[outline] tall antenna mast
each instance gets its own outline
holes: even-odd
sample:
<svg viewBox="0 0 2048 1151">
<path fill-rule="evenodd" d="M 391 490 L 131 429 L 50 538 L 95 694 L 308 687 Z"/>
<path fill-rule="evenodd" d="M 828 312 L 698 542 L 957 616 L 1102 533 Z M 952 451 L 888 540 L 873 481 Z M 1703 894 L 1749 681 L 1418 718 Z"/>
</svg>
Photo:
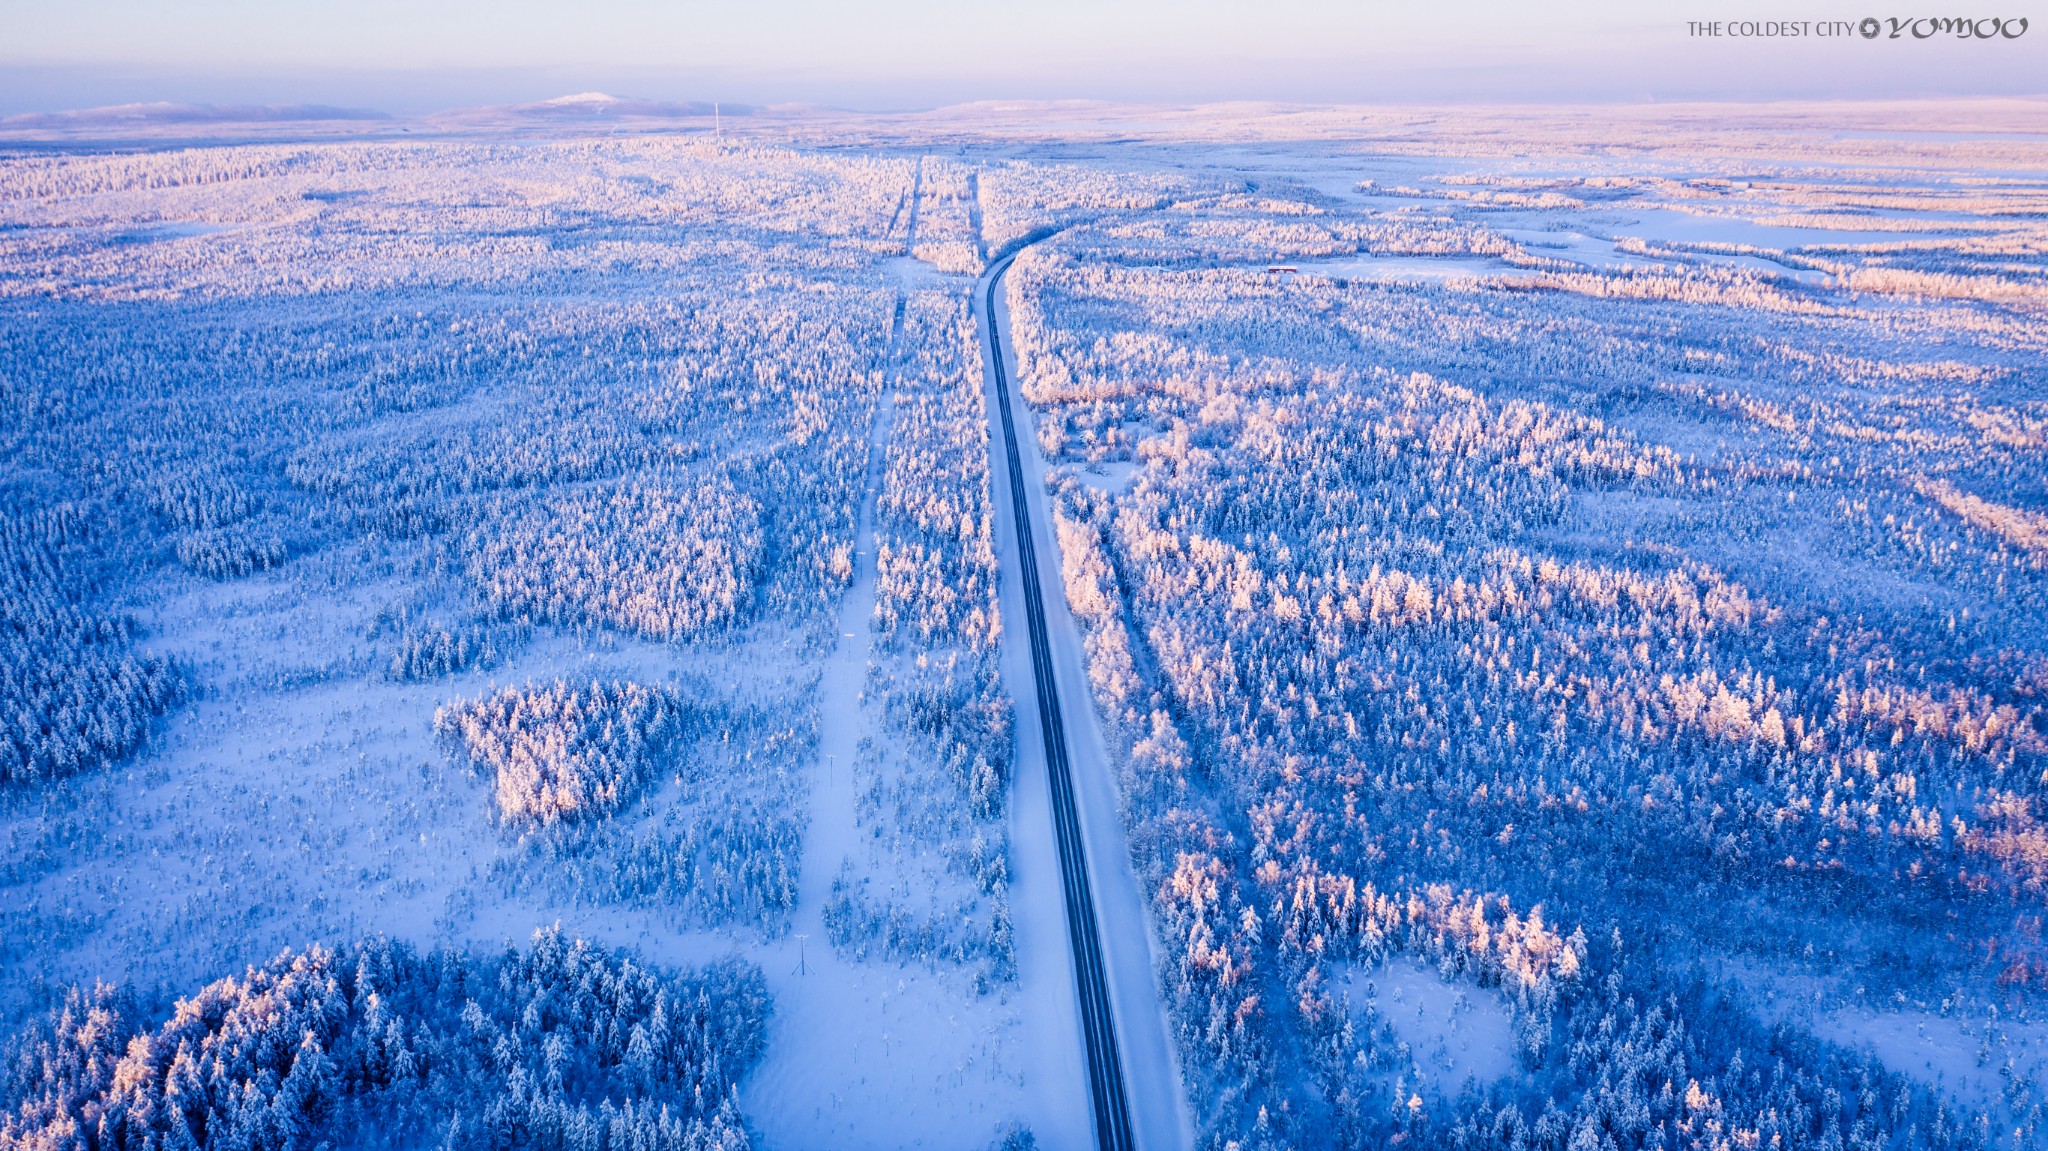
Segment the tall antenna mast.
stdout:
<svg viewBox="0 0 2048 1151">
<path fill-rule="evenodd" d="M 720 114 L 719 103 L 714 100 L 714 132 L 716 141 L 722 142 L 722 120 Z"/>
</svg>

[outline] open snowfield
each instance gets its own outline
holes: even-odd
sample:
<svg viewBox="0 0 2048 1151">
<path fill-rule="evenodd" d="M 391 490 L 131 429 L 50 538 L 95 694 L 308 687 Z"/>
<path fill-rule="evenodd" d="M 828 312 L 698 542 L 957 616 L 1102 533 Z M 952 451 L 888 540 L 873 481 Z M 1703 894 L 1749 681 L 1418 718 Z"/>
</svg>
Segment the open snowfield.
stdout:
<svg viewBox="0 0 2048 1151">
<path fill-rule="evenodd" d="M 1411 1095 L 1424 1089 L 1439 1100 L 1453 1098 L 1462 1090 L 1485 1087 L 1517 1072 L 1517 1044 L 1510 1013 L 1496 994 L 1472 981 L 1450 980 L 1407 957 L 1397 957 L 1377 966 L 1344 972 L 1334 981 L 1350 1005 L 1357 1027 L 1386 1026 L 1408 1048 L 1412 1062 L 1401 1070 Z"/>
<path fill-rule="evenodd" d="M 1700 110 L 970 107 L 888 117 L 766 109 L 728 116 L 592 97 L 408 121 L 224 121 L 164 109 L 0 123 L 0 1032 L 0 1146 L 114 1146 L 114 1127 L 222 1146 L 1088 1148 L 1096 1130 L 984 324 L 1001 326 L 1089 875 L 1138 1146 L 1158 1148 L 2034 1148 L 2048 1141 L 2048 957 L 2040 943 L 2048 837 L 2048 123 L 2029 102 Z"/>
</svg>

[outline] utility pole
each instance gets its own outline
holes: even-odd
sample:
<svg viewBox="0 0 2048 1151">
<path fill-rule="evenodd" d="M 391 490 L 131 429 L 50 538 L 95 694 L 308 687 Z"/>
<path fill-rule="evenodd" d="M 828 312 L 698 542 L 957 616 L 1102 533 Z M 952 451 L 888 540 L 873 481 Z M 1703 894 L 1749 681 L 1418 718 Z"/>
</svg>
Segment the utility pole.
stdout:
<svg viewBox="0 0 2048 1151">
<path fill-rule="evenodd" d="M 719 103 L 714 100 L 714 129 L 715 141 L 722 143 L 722 119 L 720 113 Z"/>
</svg>

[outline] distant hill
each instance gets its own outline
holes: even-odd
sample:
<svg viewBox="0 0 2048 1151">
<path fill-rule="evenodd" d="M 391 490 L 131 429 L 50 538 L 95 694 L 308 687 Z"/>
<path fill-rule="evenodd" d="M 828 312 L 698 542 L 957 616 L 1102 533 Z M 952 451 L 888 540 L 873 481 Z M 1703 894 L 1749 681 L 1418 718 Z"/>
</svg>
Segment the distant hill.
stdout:
<svg viewBox="0 0 2048 1151">
<path fill-rule="evenodd" d="M 52 112 L 32 113 L 0 118 L 0 128 L 88 128 L 97 126 L 304 122 L 309 121 L 384 121 L 392 118 L 383 112 L 318 105 L 226 105 L 179 103 L 158 101 Z"/>
<path fill-rule="evenodd" d="M 614 119 L 636 118 L 661 119 L 709 118 L 715 114 L 728 117 L 752 115 L 758 111 L 754 106 L 739 104 L 715 104 L 702 101 L 668 102 L 616 97 L 602 92 L 583 92 L 536 102 L 458 110 L 442 114 L 439 118 L 461 118 L 486 117 L 549 120 Z"/>
</svg>

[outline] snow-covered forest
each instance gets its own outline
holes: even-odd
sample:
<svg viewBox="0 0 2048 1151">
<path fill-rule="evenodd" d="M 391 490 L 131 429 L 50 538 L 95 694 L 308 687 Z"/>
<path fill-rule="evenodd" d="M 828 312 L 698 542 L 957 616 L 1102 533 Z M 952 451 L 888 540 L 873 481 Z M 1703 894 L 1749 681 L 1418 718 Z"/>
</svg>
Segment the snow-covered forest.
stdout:
<svg viewBox="0 0 2048 1151">
<path fill-rule="evenodd" d="M 1252 1146 L 1756 1147 L 2038 1146 L 2045 1137 L 2038 1063 L 2042 784 L 2048 779 L 2042 475 L 2043 348 L 2038 180 L 1985 187 L 1969 173 L 1773 171 L 1743 161 L 1745 179 L 1459 172 L 1420 188 L 1357 184 L 1352 199 L 1297 186 L 1072 227 L 1020 256 L 1007 283 L 1024 382 L 1055 489 L 1067 596 L 1086 633 L 1093 692 L 1117 749 L 1135 862 L 1151 889 L 1166 999 L 1203 1138 Z M 1508 1072 L 1458 1082 L 1430 1065 L 1462 1041 L 1452 1011 L 1433 1051 L 1403 1035 L 1372 985 L 1418 961 L 1507 1017 Z M 1982 1032 L 1964 1061 L 1843 1024 L 1886 1015 Z M 1757 234 L 1743 243 L 1681 239 L 1695 219 Z M 1812 1012 L 1796 1019 L 1774 1004 L 1783 986 L 1800 986 Z M 1456 276 L 1417 274 L 1418 254 L 1460 262 Z M 1590 238 L 1625 221 L 1651 236 Z"/>
<path fill-rule="evenodd" d="M 657 974 L 548 929 L 536 934 L 529 949 L 478 959 L 444 950 L 426 954 L 376 936 L 335 953 L 317 945 L 209 984 L 179 1004 L 170 1020 L 151 1027 L 130 997 L 105 984 L 68 993 L 62 1006 L 14 1039 L 7 1088 L 21 1107 L 0 1119 L 0 1135 L 25 1148 L 178 1146 L 276 1148 L 340 1142 L 355 1146 L 547 1147 L 716 1151 L 746 1142 L 732 1084 L 760 1054 L 768 1002 L 758 971 L 729 964 L 679 977 Z"/>
<path fill-rule="evenodd" d="M 208 1098 L 286 1090 L 301 1024 L 245 1036 L 236 1005 L 286 984 L 319 985 L 320 1046 L 339 1080 L 262 1102 L 269 1119 L 180 1102 L 192 1139 L 306 1146 L 383 1114 L 393 1145 L 530 1137 L 547 1145 L 734 1146 L 775 1130 L 809 1094 L 759 1087 L 834 1019 L 772 1004 L 832 949 L 873 985 L 838 997 L 886 1016 L 895 1000 L 969 1019 L 952 1052 L 886 1067 L 927 1098 L 961 1059 L 1000 1081 L 974 1117 L 992 1142 L 1067 1106 L 1054 1079 L 1022 1088 L 1032 1002 L 1060 985 L 1019 987 L 1007 894 L 1010 705 L 994 662 L 1000 635 L 981 381 L 965 299 L 981 260 L 972 167 L 935 156 L 839 156 L 683 139 L 590 142 L 302 145 L 15 157 L 1 161 L 6 586 L 0 1008 L 24 1046 L 6 1105 L 20 1139 L 126 1145 L 172 1130 L 163 1099 L 111 1100 L 134 1035 L 176 1056 L 194 1010 L 207 1042 L 258 1051 Z M 498 953 L 539 931 L 565 933 L 548 947 L 631 948 L 624 972 L 722 971 L 695 1012 L 746 1040 L 699 1053 L 652 1039 L 677 1074 L 624 1073 L 638 1017 L 555 1038 L 554 1006 L 507 1000 L 514 1031 L 487 1037 L 464 1017 L 466 983 L 500 984 Z M 349 1070 L 356 1021 L 381 1009 L 426 1045 L 403 1092 Z M 832 724 L 871 726 L 858 801 L 815 802 Z M 847 591 L 880 566 L 869 636 L 838 633 Z M 875 679 L 835 698 L 818 669 L 838 651 L 865 666 L 873 646 Z M 849 1119 L 885 1146 L 893 1135 L 859 1105 Z M 364 962 L 392 967 L 368 992 L 347 975 Z M 840 823 L 884 854 L 843 850 Z M 472 1057 L 500 1079 L 470 1087 Z"/>
<path fill-rule="evenodd" d="M 1043 787 L 976 286 L 997 269 L 1030 476 L 1086 667 L 1085 695 L 1120 851 L 1090 863 L 1134 876 L 1147 916 L 1104 923 L 1147 953 L 1172 1069 L 1186 1130 L 1201 1151 L 2035 1148 L 2048 1142 L 2048 155 L 2035 138 L 1955 128 L 1886 141 L 1790 115 L 1708 126 L 1679 116 L 1233 111 L 1214 120 L 1071 108 L 1057 131 L 990 108 L 938 115 L 778 121 L 731 132 L 450 129 L 433 138 L 0 148 L 0 1146 L 1082 1147 L 1091 1128 Z"/>
</svg>

